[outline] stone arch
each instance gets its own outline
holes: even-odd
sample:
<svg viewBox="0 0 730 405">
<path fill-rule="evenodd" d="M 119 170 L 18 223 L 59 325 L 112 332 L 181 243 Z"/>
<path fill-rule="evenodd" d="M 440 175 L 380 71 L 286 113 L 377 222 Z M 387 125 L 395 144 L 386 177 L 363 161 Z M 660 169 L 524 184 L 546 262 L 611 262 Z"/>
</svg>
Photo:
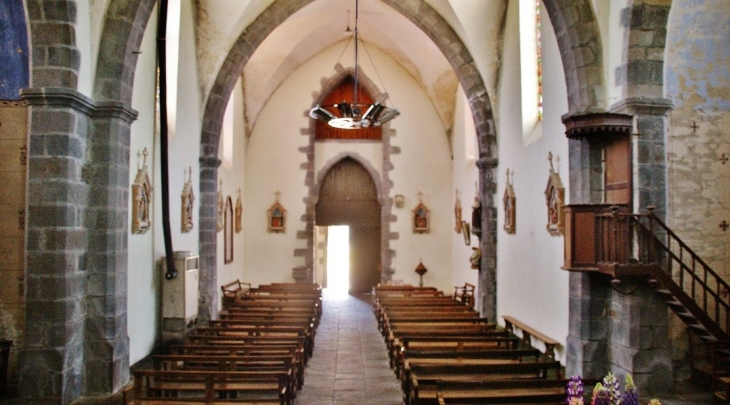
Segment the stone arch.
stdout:
<svg viewBox="0 0 730 405">
<path fill-rule="evenodd" d="M 561 55 L 568 94 L 569 113 L 599 111 L 605 108 L 604 102 L 605 90 L 603 82 L 603 55 L 601 38 L 598 26 L 590 0 L 542 0 L 554 29 Z"/>
<path fill-rule="evenodd" d="M 77 89 L 80 63 L 80 53 L 76 45 L 75 30 L 77 11 L 76 1 L 71 0 L 62 2 L 24 2 L 27 6 L 29 32 L 30 36 L 29 42 L 33 50 L 31 68 L 31 86 L 36 88 L 51 87 L 59 87 L 73 89 Z M 48 55 L 55 55 L 58 57 L 48 57 Z"/>
<path fill-rule="evenodd" d="M 468 98 L 475 124 L 479 146 L 479 167 L 484 221 L 482 247 L 484 254 L 496 257 L 496 209 L 494 205 L 495 172 L 497 161 L 496 128 L 489 96 L 479 71 L 467 47 L 443 17 L 423 0 L 381 0 L 413 22 L 433 40 L 453 67 Z M 200 179 L 201 201 L 214 201 L 217 179 L 217 168 L 221 161 L 217 159 L 219 139 L 225 107 L 236 81 L 250 57 L 266 36 L 291 15 L 313 0 L 278 1 L 273 3 L 247 27 L 233 45 L 217 74 L 205 104 L 201 137 Z M 215 266 L 216 260 L 216 243 L 215 210 L 203 204 L 200 209 L 200 236 L 201 280 L 211 277 L 205 286 L 201 285 L 201 294 L 216 294 Z M 491 287 L 479 289 L 488 293 L 484 307 L 492 308 L 489 315 L 494 319 L 496 303 L 496 260 L 482 260 L 482 273 Z M 311 251 L 312 246 L 294 253 L 310 260 L 307 250 Z M 307 173 L 306 184 L 313 182 L 312 173 Z M 295 274 L 301 274 L 306 265 L 294 270 Z M 390 215 L 387 204 L 381 215 Z M 393 151 L 384 149 L 384 158 Z M 389 137 L 389 131 L 384 130 L 383 138 Z M 390 183 L 385 172 L 383 182 Z M 313 151 L 304 151 L 308 156 L 313 156 Z M 304 217 L 312 215 L 308 210 Z"/>
<path fill-rule="evenodd" d="M 334 167 L 342 161 L 349 158 L 361 165 L 368 173 L 372 179 L 376 187 L 378 201 L 381 206 L 385 205 L 388 199 L 388 190 L 384 188 L 378 172 L 372 164 L 356 152 L 349 151 L 347 152 L 342 152 L 329 160 L 318 173 L 315 183 L 310 193 L 313 197 L 310 202 L 314 206 L 317 202 L 322 184 L 326 176 L 332 169 Z"/>
<path fill-rule="evenodd" d="M 101 37 L 99 53 L 96 68 L 93 95 L 97 101 L 107 100 L 120 102 L 130 106 L 132 96 L 134 76 L 138 55 L 135 51 L 139 50 L 142 39 L 153 9 L 157 2 L 156 0 L 112 0 L 107 8 L 103 31 Z"/>
</svg>

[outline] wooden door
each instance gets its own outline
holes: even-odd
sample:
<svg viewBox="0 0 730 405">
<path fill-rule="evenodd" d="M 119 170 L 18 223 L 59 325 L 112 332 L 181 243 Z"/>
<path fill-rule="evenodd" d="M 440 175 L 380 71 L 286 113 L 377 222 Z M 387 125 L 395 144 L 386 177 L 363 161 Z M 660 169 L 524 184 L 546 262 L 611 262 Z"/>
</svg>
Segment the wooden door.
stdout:
<svg viewBox="0 0 730 405">
<path fill-rule="evenodd" d="M 370 292 L 375 285 L 380 282 L 380 249 L 381 245 L 380 236 L 381 235 L 380 226 L 367 226 L 358 225 L 350 227 L 350 286 L 349 290 L 351 294 L 356 294 Z"/>
<path fill-rule="evenodd" d="M 325 177 L 320 188 L 319 199 L 315 208 L 315 226 L 350 225 L 350 293 L 368 292 L 380 281 L 381 245 L 381 208 L 377 198 L 377 189 L 371 176 L 361 164 L 350 158 L 345 158 L 331 169 Z"/>
<path fill-rule="evenodd" d="M 632 167 L 631 140 L 628 135 L 614 138 L 606 142 L 604 146 L 604 202 L 612 204 L 630 204 L 632 196 Z"/>
</svg>

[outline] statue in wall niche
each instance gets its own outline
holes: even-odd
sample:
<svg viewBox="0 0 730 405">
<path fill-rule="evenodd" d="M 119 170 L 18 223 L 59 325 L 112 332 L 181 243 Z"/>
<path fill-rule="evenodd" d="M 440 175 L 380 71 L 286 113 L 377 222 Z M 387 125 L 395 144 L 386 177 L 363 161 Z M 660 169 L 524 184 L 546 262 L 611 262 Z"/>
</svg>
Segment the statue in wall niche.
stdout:
<svg viewBox="0 0 730 405">
<path fill-rule="evenodd" d="M 194 195 L 192 181 L 192 168 L 189 166 L 188 173 L 188 179 L 184 185 L 181 197 L 181 232 L 186 233 L 192 231 L 193 227 L 193 214 L 195 197 Z"/>
<path fill-rule="evenodd" d="M 144 234 L 151 228 L 150 211 L 150 206 L 153 188 L 148 173 L 146 164 L 148 153 L 145 147 L 142 153 L 143 157 L 143 163 L 141 168 L 139 168 L 135 180 L 132 185 L 132 234 Z"/>
</svg>

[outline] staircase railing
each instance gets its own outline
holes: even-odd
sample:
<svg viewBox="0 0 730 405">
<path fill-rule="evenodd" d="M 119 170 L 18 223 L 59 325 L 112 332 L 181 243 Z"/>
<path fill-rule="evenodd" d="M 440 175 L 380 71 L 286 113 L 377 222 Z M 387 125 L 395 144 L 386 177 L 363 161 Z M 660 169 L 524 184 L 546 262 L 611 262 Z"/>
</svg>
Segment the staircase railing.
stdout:
<svg viewBox="0 0 730 405">
<path fill-rule="evenodd" d="M 616 207 L 609 213 L 596 215 L 596 249 L 597 263 L 620 265 L 656 265 L 713 321 L 719 326 L 726 335 L 730 335 L 730 285 L 726 282 L 671 230 L 668 226 L 655 215 L 651 206 L 645 214 L 622 212 Z"/>
</svg>

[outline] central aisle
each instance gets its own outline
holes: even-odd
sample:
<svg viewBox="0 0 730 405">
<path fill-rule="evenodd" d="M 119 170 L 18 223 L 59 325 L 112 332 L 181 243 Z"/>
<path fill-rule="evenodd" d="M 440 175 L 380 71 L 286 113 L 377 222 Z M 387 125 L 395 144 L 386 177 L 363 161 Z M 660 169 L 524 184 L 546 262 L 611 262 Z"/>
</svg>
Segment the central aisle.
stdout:
<svg viewBox="0 0 730 405">
<path fill-rule="evenodd" d="M 350 405 L 357 404 L 380 405 L 403 405 L 403 400 L 399 382 L 390 368 L 385 343 L 377 328 L 377 323 L 372 311 L 371 296 L 333 296 L 326 288 L 323 293 L 323 314 L 316 333 L 314 353 L 305 370 L 304 384 L 295 401 L 295 405 Z"/>
</svg>

